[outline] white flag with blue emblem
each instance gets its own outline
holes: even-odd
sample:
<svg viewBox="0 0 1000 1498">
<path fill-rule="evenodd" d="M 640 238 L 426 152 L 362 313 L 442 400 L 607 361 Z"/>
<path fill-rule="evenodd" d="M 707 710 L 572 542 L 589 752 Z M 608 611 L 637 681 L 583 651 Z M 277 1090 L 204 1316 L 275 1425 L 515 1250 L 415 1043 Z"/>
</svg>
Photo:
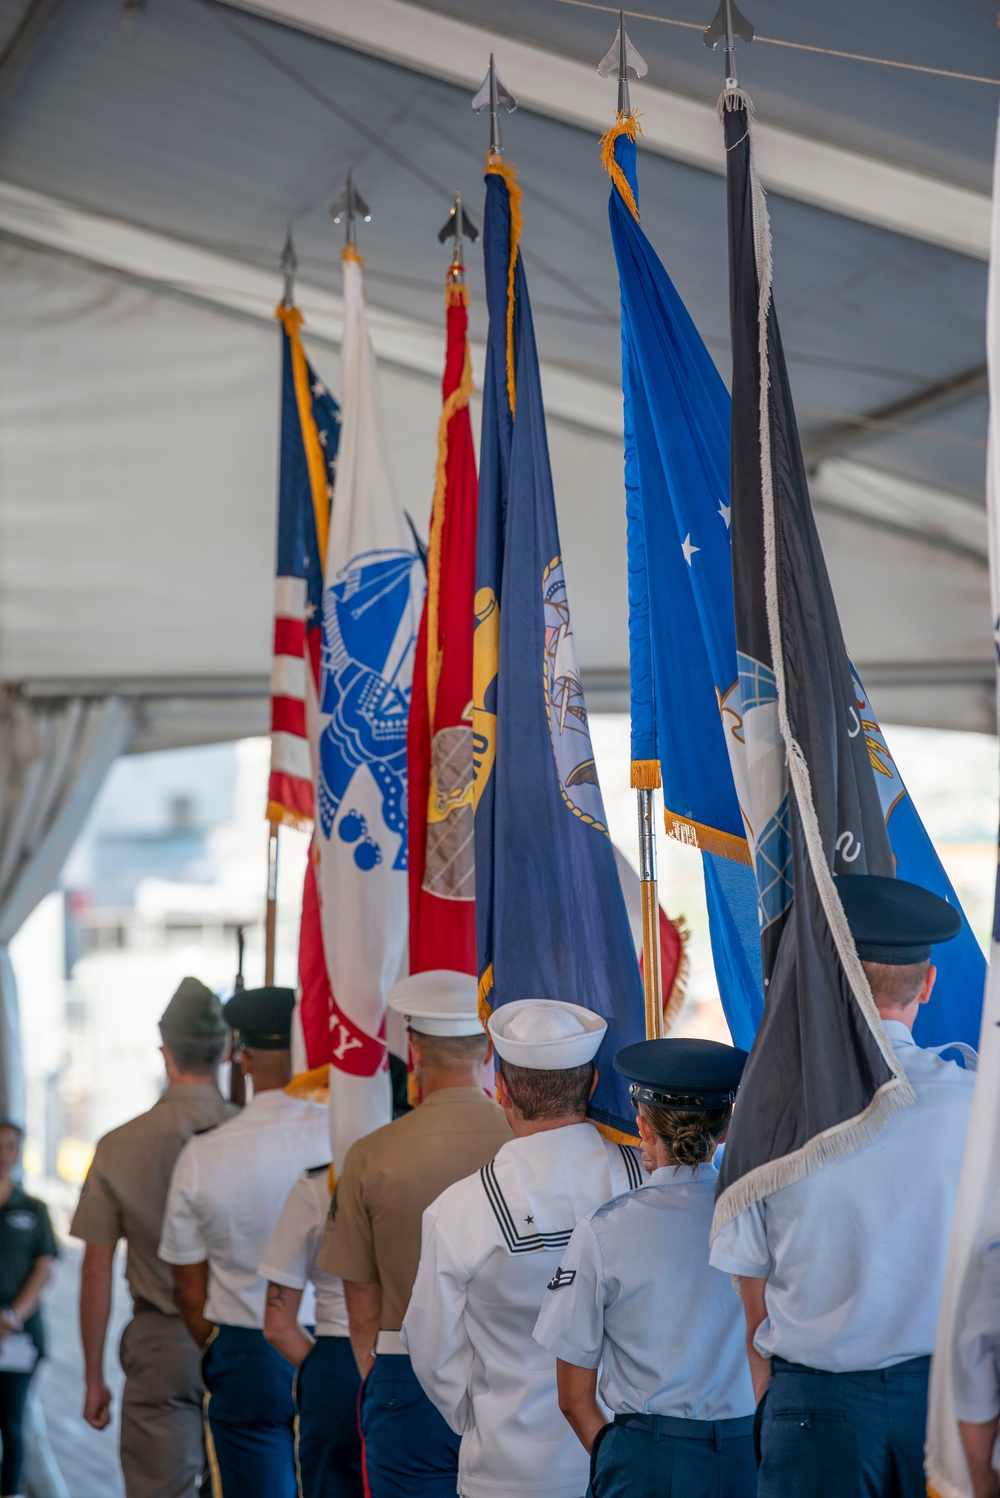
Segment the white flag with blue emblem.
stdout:
<svg viewBox="0 0 1000 1498">
<path fill-rule="evenodd" d="M 998 873 L 993 934 L 981 1028 L 977 1078 L 951 1237 L 948 1263 L 931 1373 L 926 1452 L 927 1491 L 931 1498 L 969 1498 L 998 1489 L 1000 1413 L 1000 877 Z M 986 483 L 989 536 L 991 595 L 1000 689 L 1000 125 L 998 121 L 994 177 L 992 236 L 987 313 L 987 354 L 990 401 Z"/>
<path fill-rule="evenodd" d="M 341 436 L 324 581 L 315 846 L 317 885 L 325 960 L 330 982 L 330 1115 L 332 1158 L 338 1170 L 352 1142 L 391 1119 L 385 1028 L 386 992 L 406 972 L 408 927 L 406 742 L 414 653 L 425 582 L 414 539 L 394 489 L 387 462 L 386 425 L 375 358 L 368 333 L 360 258 L 350 245 L 344 252 Z"/>
</svg>

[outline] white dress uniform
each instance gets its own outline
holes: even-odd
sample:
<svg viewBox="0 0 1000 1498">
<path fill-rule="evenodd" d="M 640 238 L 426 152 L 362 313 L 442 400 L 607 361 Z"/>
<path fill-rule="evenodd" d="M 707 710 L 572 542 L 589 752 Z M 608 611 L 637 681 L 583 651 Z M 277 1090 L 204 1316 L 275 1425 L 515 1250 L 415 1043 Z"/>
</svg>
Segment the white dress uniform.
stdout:
<svg viewBox="0 0 1000 1498">
<path fill-rule="evenodd" d="M 205 1318 L 220 1325 L 262 1328 L 267 1286 L 258 1269 L 276 1226 L 286 1197 L 300 1172 L 329 1156 L 328 1109 L 290 1096 L 279 1089 L 259 1093 L 241 1112 L 209 1132 L 192 1137 L 181 1152 L 171 1178 L 159 1254 L 169 1264 L 187 1265 L 208 1261 L 209 1281 Z M 312 1309 L 303 1302 L 303 1321 Z"/>
<path fill-rule="evenodd" d="M 300 1315 L 300 1321 L 314 1326 L 315 1336 L 349 1337 L 349 1324 L 342 1281 L 319 1268 L 317 1258 L 330 1208 L 329 1165 L 323 1164 L 303 1171 L 291 1188 L 257 1271 L 263 1280 L 305 1292 L 311 1286 L 315 1293 L 314 1312 L 311 1318 Z"/>
<path fill-rule="evenodd" d="M 973 1092 L 974 1073 L 917 1046 L 905 1023 L 887 1020 L 885 1031 L 916 1095 L 916 1104 L 890 1116 L 872 1143 L 763 1199 L 720 1228 L 711 1247 L 711 1264 L 734 1275 L 766 1278 L 766 1315 L 753 1340 L 758 1353 L 815 1369 L 842 1372 L 883 1369 L 910 1359 L 929 1356 L 933 1349 L 951 1224 Z"/>
<path fill-rule="evenodd" d="M 547 1288 L 579 1219 L 603 1202 L 639 1184 L 642 1172 L 635 1151 L 605 1140 L 593 1124 L 582 1122 L 513 1139 L 480 1172 L 448 1188 L 424 1213 L 421 1260 L 402 1334 L 421 1385 L 452 1428 L 461 1435 L 458 1490 L 462 1498 L 582 1498 L 588 1483 L 589 1461 L 558 1408 L 554 1359 L 531 1335 Z M 491 1017 L 489 1029 L 501 1059 L 546 1070 L 578 1066 L 593 1058 L 605 1030 L 604 1021 L 578 1006 L 531 1000 L 505 1006 Z M 530 1040 L 555 1010 L 555 1027 L 535 1051 Z"/>
<path fill-rule="evenodd" d="M 708 1246 L 718 1172 L 711 1162 L 693 1167 L 659 1167 L 637 1190 L 606 1203 L 579 1222 L 546 1293 L 533 1336 L 553 1355 L 580 1368 L 600 1368 L 599 1393 L 613 1413 L 654 1414 L 701 1421 L 735 1420 L 753 1414 L 755 1404 L 746 1356 L 743 1314 L 731 1278 L 708 1265 Z"/>
</svg>

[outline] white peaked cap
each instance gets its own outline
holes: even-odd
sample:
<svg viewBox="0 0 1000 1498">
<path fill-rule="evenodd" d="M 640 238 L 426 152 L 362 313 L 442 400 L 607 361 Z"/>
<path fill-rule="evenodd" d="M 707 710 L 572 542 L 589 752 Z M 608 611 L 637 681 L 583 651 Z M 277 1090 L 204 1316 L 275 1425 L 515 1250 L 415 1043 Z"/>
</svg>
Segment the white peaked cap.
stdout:
<svg viewBox="0 0 1000 1498">
<path fill-rule="evenodd" d="M 607 1031 L 607 1023 L 592 1011 L 570 1002 L 530 998 L 504 1004 L 490 1015 L 488 1029 L 499 1057 L 513 1065 L 539 1070 L 559 1070 L 575 1068 L 593 1060 Z"/>
<path fill-rule="evenodd" d="M 415 1032 L 433 1036 L 454 1037 L 482 1034 L 483 1030 L 478 1011 L 478 981 L 474 976 L 453 970 L 439 969 L 412 975 L 395 984 L 388 992 L 387 1003 L 395 1011 L 404 1015 L 409 1028 Z"/>
</svg>

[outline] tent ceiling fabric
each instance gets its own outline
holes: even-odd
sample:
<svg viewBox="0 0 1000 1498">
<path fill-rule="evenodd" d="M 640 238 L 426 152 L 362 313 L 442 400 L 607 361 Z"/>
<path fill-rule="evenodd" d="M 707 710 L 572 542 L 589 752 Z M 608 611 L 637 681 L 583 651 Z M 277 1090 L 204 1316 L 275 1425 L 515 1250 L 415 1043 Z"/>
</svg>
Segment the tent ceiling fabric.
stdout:
<svg viewBox="0 0 1000 1498">
<path fill-rule="evenodd" d="M 306 304 L 313 286 L 331 309 L 313 358 L 336 392 L 337 235 L 326 214 L 351 166 L 376 217 L 362 230 L 369 303 L 393 334 L 381 352 L 400 497 L 422 530 L 429 510 L 439 396 L 426 351 L 442 345 L 443 251 L 434 238 L 457 184 L 477 220 L 485 131 L 454 84 L 209 0 L 149 0 L 137 25 L 125 29 L 118 0 L 62 0 L 0 101 L 0 677 L 44 690 L 125 679 L 147 701 L 140 747 L 221 737 L 265 727 L 272 581 L 279 345 L 264 296 L 234 298 L 224 282 L 274 277 L 287 220 L 293 219 Z M 993 730 L 992 661 L 983 494 L 986 400 L 981 384 L 986 267 L 981 259 L 772 194 L 777 295 L 803 436 L 818 443 L 813 493 L 848 642 L 883 719 Z M 627 668 L 617 289 L 595 133 L 521 109 L 505 123 L 505 143 L 524 184 L 525 253 L 549 398 L 554 475 L 577 638 L 591 708 L 624 706 Z M 996 90 L 756 45 L 739 60 L 763 119 L 981 191 L 988 185 Z M 724 375 L 729 376 L 724 187 L 719 175 L 646 151 L 640 161 L 643 219 Z M 981 73 L 996 31 L 970 0 L 946 9 L 927 0 L 846 1 L 825 11 L 769 0 L 766 33 Z M 182 296 L 149 254 L 131 266 L 97 248 L 59 239 L 4 211 L 3 182 L 149 232 L 148 244 L 210 251 L 218 270 Z M 591 63 L 607 46 L 614 18 L 547 0 L 507 0 L 503 30 Z M 631 22 L 655 83 L 714 103 L 720 66 L 695 33 Z M 435 11 L 487 26 L 497 8 L 483 0 L 436 0 Z M 486 333 L 479 251 L 468 251 L 474 337 Z M 711 6 L 676 0 L 662 12 L 707 23 Z M 954 379 L 958 396 L 924 410 L 925 393 Z"/>
</svg>

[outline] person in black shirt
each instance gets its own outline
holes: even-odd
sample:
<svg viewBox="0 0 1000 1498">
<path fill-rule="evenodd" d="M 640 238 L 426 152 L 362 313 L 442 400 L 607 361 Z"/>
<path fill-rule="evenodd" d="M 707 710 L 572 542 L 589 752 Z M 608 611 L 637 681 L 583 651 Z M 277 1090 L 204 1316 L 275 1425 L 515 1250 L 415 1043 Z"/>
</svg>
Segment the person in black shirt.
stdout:
<svg viewBox="0 0 1000 1498">
<path fill-rule="evenodd" d="M 20 1124 L 0 1118 L 0 1444 L 0 1498 L 14 1498 L 19 1493 L 23 1455 L 22 1424 L 28 1389 L 37 1359 L 45 1352 L 39 1304 L 41 1293 L 49 1277 L 52 1260 L 58 1252 L 47 1208 L 41 1201 L 27 1195 L 12 1178 L 19 1157 L 22 1135 Z"/>
</svg>

